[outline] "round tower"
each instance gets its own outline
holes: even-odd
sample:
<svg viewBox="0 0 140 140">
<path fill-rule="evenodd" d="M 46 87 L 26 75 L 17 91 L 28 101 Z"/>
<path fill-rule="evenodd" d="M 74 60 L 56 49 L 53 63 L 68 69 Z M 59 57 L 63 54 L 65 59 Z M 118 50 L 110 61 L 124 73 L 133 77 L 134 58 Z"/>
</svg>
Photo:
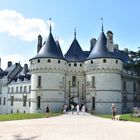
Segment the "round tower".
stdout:
<svg viewBox="0 0 140 140">
<path fill-rule="evenodd" d="M 56 44 L 52 35 L 51 30 L 50 31 L 48 38 L 46 42 L 39 51 L 36 56 L 31 59 L 30 58 L 30 62 L 31 78 L 31 102 L 30 113 L 42 112 L 43 114 L 46 110 L 46 106 L 49 106 L 51 111 L 53 112 L 57 112 L 61 110 L 64 103 L 65 97 L 65 72 L 66 62 L 60 49 Z"/>
<path fill-rule="evenodd" d="M 93 110 L 98 113 L 111 113 L 111 104 L 114 103 L 116 104 L 118 114 L 119 113 L 121 113 L 121 74 L 120 74 L 122 70 L 122 60 L 118 58 L 115 54 L 109 52 L 106 46 L 107 40 L 107 39 L 103 31 L 102 31 L 96 43 L 96 44 L 91 51 L 87 59 L 84 64 L 85 73 L 86 77 L 86 104 L 89 111 L 91 111 Z"/>
</svg>

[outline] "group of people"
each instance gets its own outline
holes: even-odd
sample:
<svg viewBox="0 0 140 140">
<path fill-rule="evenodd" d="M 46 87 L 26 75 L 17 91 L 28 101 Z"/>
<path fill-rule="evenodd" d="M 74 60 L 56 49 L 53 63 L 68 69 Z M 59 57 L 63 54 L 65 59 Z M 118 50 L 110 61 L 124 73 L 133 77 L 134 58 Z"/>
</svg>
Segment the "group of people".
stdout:
<svg viewBox="0 0 140 140">
<path fill-rule="evenodd" d="M 71 109 L 72 114 L 74 114 L 74 111 L 75 109 L 78 115 L 80 111 L 85 112 L 86 110 L 86 109 L 85 105 L 82 105 L 81 108 L 79 104 L 78 103 L 75 107 L 72 103 L 70 106 L 70 111 Z M 68 110 L 68 107 L 66 103 L 63 107 L 63 114 L 66 114 Z"/>
</svg>

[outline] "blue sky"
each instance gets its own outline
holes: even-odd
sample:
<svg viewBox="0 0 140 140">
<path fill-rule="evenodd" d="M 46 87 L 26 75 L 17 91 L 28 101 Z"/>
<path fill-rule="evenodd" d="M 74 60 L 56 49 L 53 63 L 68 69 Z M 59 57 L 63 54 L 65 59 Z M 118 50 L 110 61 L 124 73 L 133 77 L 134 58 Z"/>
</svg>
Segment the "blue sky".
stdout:
<svg viewBox="0 0 140 140">
<path fill-rule="evenodd" d="M 94 37 L 97 39 L 101 31 L 101 22 L 100 18 L 103 17 L 104 19 L 104 30 L 105 34 L 110 29 L 114 34 L 114 43 L 119 44 L 119 48 L 122 49 L 127 48 L 131 50 L 138 50 L 138 47 L 140 47 L 140 7 L 139 9 L 140 1 L 138 0 L 79 0 L 0 0 L 0 56 L 2 60 L 2 66 L 3 70 L 7 65 L 7 61 L 19 62 L 24 63 L 28 63 L 28 60 L 36 55 L 37 38 L 38 34 L 41 34 L 44 41 L 46 39 L 49 31 L 48 20 L 51 16 L 53 29 L 52 31 L 54 38 L 58 39 L 59 37 L 61 47 L 64 55 L 68 49 L 74 38 L 74 28 L 76 28 L 77 34 L 77 38 L 83 50 L 89 50 L 90 44 L 90 39 Z"/>
</svg>

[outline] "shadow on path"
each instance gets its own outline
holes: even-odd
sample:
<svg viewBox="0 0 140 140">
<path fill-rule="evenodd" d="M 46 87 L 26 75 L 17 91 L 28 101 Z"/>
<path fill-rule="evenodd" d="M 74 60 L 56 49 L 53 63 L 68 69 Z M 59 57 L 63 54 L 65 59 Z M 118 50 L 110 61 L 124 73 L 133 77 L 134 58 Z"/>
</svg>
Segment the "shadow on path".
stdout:
<svg viewBox="0 0 140 140">
<path fill-rule="evenodd" d="M 15 135 L 14 138 L 16 140 L 34 140 L 40 136 L 36 136 L 25 138 L 24 138 L 20 135 Z"/>
</svg>

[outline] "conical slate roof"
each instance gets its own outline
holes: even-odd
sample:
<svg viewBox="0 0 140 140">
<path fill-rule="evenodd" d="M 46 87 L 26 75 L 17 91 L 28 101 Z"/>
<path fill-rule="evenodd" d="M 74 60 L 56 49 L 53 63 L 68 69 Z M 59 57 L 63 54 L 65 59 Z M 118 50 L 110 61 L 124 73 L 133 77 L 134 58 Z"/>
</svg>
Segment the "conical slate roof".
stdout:
<svg viewBox="0 0 140 140">
<path fill-rule="evenodd" d="M 65 59 L 68 61 L 75 62 L 84 61 L 86 57 L 78 42 L 76 38 L 75 37 L 69 49 L 65 55 Z"/>
<path fill-rule="evenodd" d="M 112 57 L 113 57 L 109 52 L 106 46 L 106 44 L 107 40 L 105 35 L 104 32 L 101 32 L 101 33 L 95 45 L 92 49 L 87 59 L 101 58 Z"/>
<path fill-rule="evenodd" d="M 55 41 L 52 35 L 51 31 L 50 31 L 47 41 L 45 44 L 40 50 L 36 56 L 31 59 L 40 58 L 51 58 L 64 59 L 62 52 L 58 46 L 57 46 Z"/>
</svg>

